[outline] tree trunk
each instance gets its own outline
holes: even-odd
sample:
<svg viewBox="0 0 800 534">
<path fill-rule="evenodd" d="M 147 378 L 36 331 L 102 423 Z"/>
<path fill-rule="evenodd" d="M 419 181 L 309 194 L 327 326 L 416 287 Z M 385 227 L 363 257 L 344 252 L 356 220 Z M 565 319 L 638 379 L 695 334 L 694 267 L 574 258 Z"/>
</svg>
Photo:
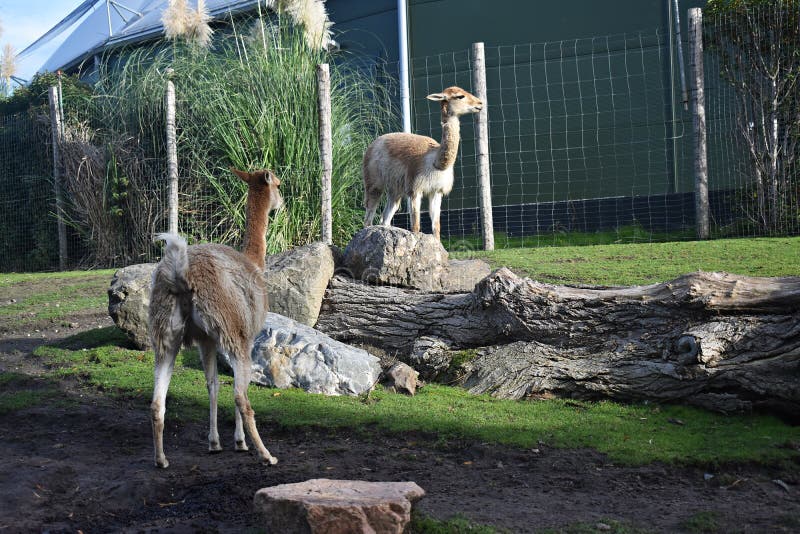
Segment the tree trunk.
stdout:
<svg viewBox="0 0 800 534">
<path fill-rule="evenodd" d="M 360 342 L 397 353 L 401 358 L 410 355 L 419 337 L 434 338 L 453 350 L 482 347 L 468 367 L 462 382 L 472 390 L 513 398 L 549 393 L 585 398 L 607 397 L 630 400 L 682 401 L 722 411 L 744 410 L 760 405 L 797 412 L 800 404 L 800 278 L 754 278 L 721 273 L 693 273 L 662 284 L 617 288 L 590 288 L 548 285 L 519 277 L 502 268 L 480 282 L 472 293 L 445 294 L 390 287 L 369 286 L 343 277 L 333 278 L 316 327 L 341 341 Z"/>
</svg>

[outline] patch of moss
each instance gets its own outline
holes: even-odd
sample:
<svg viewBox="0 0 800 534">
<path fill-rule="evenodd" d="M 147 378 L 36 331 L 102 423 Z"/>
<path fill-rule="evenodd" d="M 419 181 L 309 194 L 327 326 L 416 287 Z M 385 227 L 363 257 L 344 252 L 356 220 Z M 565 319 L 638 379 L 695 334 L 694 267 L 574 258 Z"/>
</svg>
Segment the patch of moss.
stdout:
<svg viewBox="0 0 800 534">
<path fill-rule="evenodd" d="M 508 533 L 509 531 L 486 525 L 478 524 L 461 515 L 457 515 L 445 521 L 442 521 L 414 511 L 412 515 L 412 519 L 406 529 L 409 534 L 501 534 Z"/>
<path fill-rule="evenodd" d="M 718 513 L 711 511 L 704 511 L 696 513 L 683 522 L 683 527 L 689 532 L 695 534 L 712 534 L 720 531 Z"/>
<path fill-rule="evenodd" d="M 645 529 L 620 521 L 602 519 L 593 523 L 581 522 L 553 528 L 548 528 L 537 531 L 540 534 L 595 534 L 599 532 L 614 534 L 647 534 L 653 531 Z"/>
</svg>

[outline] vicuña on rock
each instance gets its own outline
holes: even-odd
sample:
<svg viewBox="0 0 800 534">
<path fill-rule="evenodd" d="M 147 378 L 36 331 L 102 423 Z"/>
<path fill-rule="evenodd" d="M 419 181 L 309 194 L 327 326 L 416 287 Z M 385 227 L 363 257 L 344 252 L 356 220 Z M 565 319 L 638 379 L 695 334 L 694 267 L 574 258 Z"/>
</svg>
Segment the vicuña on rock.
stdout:
<svg viewBox="0 0 800 534">
<path fill-rule="evenodd" d="M 155 381 L 151 412 L 156 466 L 165 468 L 169 465 L 163 450 L 165 400 L 177 353 L 182 345 L 195 343 L 199 346 L 210 400 L 209 451 L 221 451 L 217 426 L 217 397 L 219 389 L 216 351 L 221 350 L 228 354 L 234 371 L 235 417 L 235 450 L 247 450 L 243 424 L 263 463 L 274 464 L 278 462 L 265 447 L 258 433 L 247 390 L 250 379 L 253 340 L 263 326 L 268 309 L 268 299 L 263 274 L 265 264 L 266 238 L 269 211 L 280 207 L 283 201 L 278 189 L 280 181 L 271 171 L 263 170 L 249 173 L 230 169 L 248 184 L 247 217 L 244 254 L 224 245 L 208 244 L 188 246 L 182 237 L 172 234 L 159 234 L 158 239 L 166 241 L 163 258 L 154 271 L 149 312 L 149 324 L 151 340 L 155 353 Z"/>
<path fill-rule="evenodd" d="M 452 190 L 454 179 L 453 169 L 460 140 L 460 115 L 480 112 L 483 105 L 480 99 L 458 87 L 450 87 L 439 93 L 430 94 L 427 99 L 441 102 L 442 140 L 441 144 L 429 137 L 410 133 L 389 133 L 378 138 L 366 149 L 363 162 L 363 176 L 365 188 L 365 227 L 372 225 L 382 193 L 387 193 L 387 202 L 381 218 L 381 225 L 388 227 L 404 196 L 409 197 L 411 205 L 412 232 L 420 232 L 421 199 L 423 195 L 427 196 L 434 237 L 440 240 L 440 212 L 442 197 Z"/>
</svg>

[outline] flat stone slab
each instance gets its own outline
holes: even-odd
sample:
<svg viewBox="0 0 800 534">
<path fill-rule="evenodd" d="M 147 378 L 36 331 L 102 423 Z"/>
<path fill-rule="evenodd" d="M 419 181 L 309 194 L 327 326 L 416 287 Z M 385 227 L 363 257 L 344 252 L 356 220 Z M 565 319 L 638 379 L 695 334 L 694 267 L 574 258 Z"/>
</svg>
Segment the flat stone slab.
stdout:
<svg viewBox="0 0 800 534">
<path fill-rule="evenodd" d="M 316 534 L 401 534 L 410 520 L 412 504 L 424 496 L 426 492 L 414 482 L 372 482 L 347 480 L 313 479 L 301 483 L 285 484 L 261 489 L 254 495 L 254 511 L 261 516 L 265 522 L 262 526 L 269 532 L 289 534 L 311 533 Z"/>
</svg>

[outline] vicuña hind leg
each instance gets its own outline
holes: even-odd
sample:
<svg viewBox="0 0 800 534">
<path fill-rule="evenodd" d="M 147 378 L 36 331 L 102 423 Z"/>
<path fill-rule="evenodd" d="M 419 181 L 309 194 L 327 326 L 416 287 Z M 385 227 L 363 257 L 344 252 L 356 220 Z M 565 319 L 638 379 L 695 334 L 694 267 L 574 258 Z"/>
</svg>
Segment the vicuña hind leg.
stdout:
<svg viewBox="0 0 800 534">
<path fill-rule="evenodd" d="M 368 189 L 365 193 L 365 207 L 366 211 L 365 215 L 364 224 L 365 228 L 372 225 L 376 214 L 381 195 L 380 191 L 376 192 Z"/>
<path fill-rule="evenodd" d="M 392 198 L 387 195 L 387 202 L 382 215 L 381 224 L 384 226 L 391 226 L 391 221 L 395 213 L 399 208 L 402 201 L 402 197 Z"/>
<path fill-rule="evenodd" d="M 208 436 L 209 452 L 218 452 L 222 450 L 219 438 L 217 423 L 217 412 L 219 385 L 216 355 L 216 344 L 210 340 L 206 340 L 199 345 L 204 370 L 209 397 L 209 413 L 210 427 Z"/>
<path fill-rule="evenodd" d="M 164 468 L 169 466 L 163 450 L 163 438 L 165 406 L 167 392 L 173 371 L 176 355 L 180 347 L 180 341 L 160 350 L 156 348 L 156 361 L 154 373 L 154 390 L 151 405 L 151 417 L 154 447 L 154 462 L 157 467 Z"/>
<path fill-rule="evenodd" d="M 262 461 L 267 465 L 273 465 L 278 462 L 277 458 L 273 457 L 265 447 L 256 428 L 254 412 L 252 409 L 247 392 L 250 376 L 250 364 L 249 357 L 245 363 L 240 358 L 236 358 L 233 363 L 234 371 L 234 389 L 235 401 L 238 411 L 241 415 L 243 425 L 252 443 L 256 449 Z M 250 354 L 249 348 L 245 354 Z"/>
</svg>

